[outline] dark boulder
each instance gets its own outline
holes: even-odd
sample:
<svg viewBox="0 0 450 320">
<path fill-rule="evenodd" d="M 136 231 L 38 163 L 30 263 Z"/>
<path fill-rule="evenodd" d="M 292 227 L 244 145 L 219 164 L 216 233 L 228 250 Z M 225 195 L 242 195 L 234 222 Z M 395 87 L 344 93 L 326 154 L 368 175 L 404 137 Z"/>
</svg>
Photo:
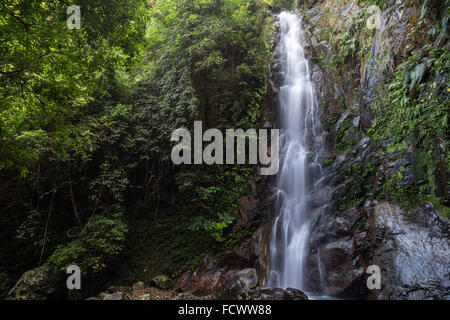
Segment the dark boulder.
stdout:
<svg viewBox="0 0 450 320">
<path fill-rule="evenodd" d="M 264 288 L 266 289 L 261 289 L 260 292 L 261 300 L 308 300 L 308 298 L 306 294 L 301 291 L 297 289 L 291 288 L 284 290 L 280 288 Z"/>
<path fill-rule="evenodd" d="M 48 267 L 41 267 L 25 272 L 8 294 L 7 300 L 51 300 L 64 299 L 66 296 L 67 290 L 65 278 L 63 273 L 55 271 Z"/>
<path fill-rule="evenodd" d="M 210 294 L 215 292 L 220 283 L 223 279 L 225 275 L 225 270 L 222 268 L 216 267 L 213 254 L 209 254 L 203 259 L 201 263 L 198 267 L 196 271 L 187 271 L 176 280 L 174 286 L 176 290 L 183 292 L 196 292 L 196 293 L 201 291 L 201 295 L 205 295 Z"/>
<path fill-rule="evenodd" d="M 218 287 L 217 294 L 217 298 L 221 300 L 247 300 L 254 299 L 258 292 L 258 278 L 256 270 L 252 268 L 248 268 L 243 270 L 230 273 L 224 280 L 222 284 Z"/>
</svg>

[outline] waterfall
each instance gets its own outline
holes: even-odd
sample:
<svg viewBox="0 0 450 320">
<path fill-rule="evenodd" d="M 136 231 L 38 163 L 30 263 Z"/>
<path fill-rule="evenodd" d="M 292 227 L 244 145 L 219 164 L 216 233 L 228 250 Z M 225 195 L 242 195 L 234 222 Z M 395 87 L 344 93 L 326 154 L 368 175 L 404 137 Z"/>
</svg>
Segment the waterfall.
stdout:
<svg viewBox="0 0 450 320">
<path fill-rule="evenodd" d="M 270 258 L 269 273 L 266 286 L 269 287 L 305 289 L 305 258 L 308 252 L 308 243 L 310 232 L 310 221 L 311 207 L 309 201 L 315 183 L 320 178 L 322 169 L 318 161 L 319 152 L 322 146 L 322 130 L 319 119 L 314 89 L 310 76 L 310 71 L 302 43 L 303 34 L 301 26 L 301 19 L 294 13 L 282 12 L 278 16 L 280 22 L 281 36 L 278 49 L 281 54 L 280 62 L 283 84 L 280 90 L 280 124 L 281 128 L 280 143 L 280 168 L 277 179 L 276 200 L 276 214 L 270 242 Z"/>
</svg>

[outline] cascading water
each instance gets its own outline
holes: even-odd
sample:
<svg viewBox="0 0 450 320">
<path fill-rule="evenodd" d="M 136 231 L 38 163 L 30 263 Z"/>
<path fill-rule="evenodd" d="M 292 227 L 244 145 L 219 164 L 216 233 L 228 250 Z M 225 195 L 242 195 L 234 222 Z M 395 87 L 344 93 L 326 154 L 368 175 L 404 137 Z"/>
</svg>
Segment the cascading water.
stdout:
<svg viewBox="0 0 450 320">
<path fill-rule="evenodd" d="M 322 145 L 322 131 L 319 119 L 314 89 L 310 77 L 309 67 L 302 44 L 302 38 L 301 19 L 294 13 L 282 12 L 279 16 L 281 36 L 279 46 L 282 78 L 284 82 L 280 90 L 280 111 L 281 133 L 280 140 L 281 148 L 280 152 L 281 158 L 280 170 L 278 174 L 276 206 L 276 216 L 272 232 L 270 247 L 270 258 L 269 275 L 265 286 L 269 287 L 305 289 L 304 279 L 305 257 L 308 251 L 308 243 L 310 231 L 310 220 L 309 216 L 311 207 L 308 200 L 322 171 L 317 159 Z"/>
</svg>

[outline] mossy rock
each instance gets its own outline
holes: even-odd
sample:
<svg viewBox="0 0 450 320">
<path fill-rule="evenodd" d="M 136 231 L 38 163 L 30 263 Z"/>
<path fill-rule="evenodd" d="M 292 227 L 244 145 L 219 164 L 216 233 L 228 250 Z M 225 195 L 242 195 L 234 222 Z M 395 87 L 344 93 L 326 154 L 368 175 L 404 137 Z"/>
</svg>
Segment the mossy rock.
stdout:
<svg viewBox="0 0 450 320">
<path fill-rule="evenodd" d="M 150 285 L 151 285 L 162 290 L 168 290 L 172 289 L 174 284 L 172 280 L 166 276 L 164 275 L 159 275 L 151 280 Z"/>
<path fill-rule="evenodd" d="M 41 267 L 25 272 L 8 294 L 7 300 L 59 300 L 65 298 L 66 292 L 65 283 L 63 274 L 48 267 Z"/>
</svg>

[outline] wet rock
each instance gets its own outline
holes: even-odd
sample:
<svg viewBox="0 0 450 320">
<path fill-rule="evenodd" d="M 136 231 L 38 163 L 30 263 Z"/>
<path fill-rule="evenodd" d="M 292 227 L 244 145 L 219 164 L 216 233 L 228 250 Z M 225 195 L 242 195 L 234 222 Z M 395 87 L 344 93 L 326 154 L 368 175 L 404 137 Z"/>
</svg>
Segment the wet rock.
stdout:
<svg viewBox="0 0 450 320">
<path fill-rule="evenodd" d="M 254 209 L 255 201 L 249 197 L 245 196 L 240 199 L 237 204 L 238 208 L 237 222 L 235 226 L 235 229 L 241 229 L 250 225 L 251 225 L 252 219 L 252 215 L 251 217 L 252 212 Z"/>
<path fill-rule="evenodd" d="M 308 300 L 308 299 L 307 295 L 303 292 L 297 289 L 291 288 L 287 288 L 284 293 L 284 300 Z"/>
<path fill-rule="evenodd" d="M 371 140 L 370 137 L 363 137 L 355 146 L 355 150 L 356 152 L 360 151 L 360 153 L 362 149 L 366 149 L 368 147 Z"/>
<path fill-rule="evenodd" d="M 301 291 L 297 289 L 289 288 L 285 290 L 284 290 L 280 288 L 266 288 L 260 290 L 261 298 L 261 300 L 308 300 L 308 298 L 306 294 Z"/>
<path fill-rule="evenodd" d="M 180 291 L 201 291 L 206 294 L 215 292 L 226 272 L 223 269 L 213 270 L 206 271 L 208 270 L 200 270 L 193 272 L 188 271 L 179 278 L 176 283 L 176 289 Z"/>
<path fill-rule="evenodd" d="M 173 280 L 164 275 L 160 275 L 154 278 L 150 281 L 150 285 L 160 289 L 163 290 L 168 290 L 172 289 L 174 285 Z"/>
<path fill-rule="evenodd" d="M 125 286 L 112 286 L 108 289 L 109 293 L 119 292 L 130 293 L 133 291 L 133 287 Z"/>
<path fill-rule="evenodd" d="M 225 300 L 248 300 L 255 296 L 257 292 L 258 279 L 256 270 L 251 268 L 250 268 L 230 273 L 219 287 L 217 291 L 217 295 L 218 299 Z"/>
<path fill-rule="evenodd" d="M 376 264 L 380 266 L 382 274 L 382 289 L 375 295 L 379 299 L 450 299 L 450 229 L 449 222 L 429 203 L 419 206 L 410 212 L 405 212 L 397 205 L 385 202 L 375 206 L 377 245 L 375 256 Z"/>
<path fill-rule="evenodd" d="M 328 188 L 324 188 L 316 192 L 310 197 L 309 202 L 310 208 L 314 209 L 315 208 L 319 208 L 329 204 L 332 199 L 332 193 L 330 189 Z"/>
<path fill-rule="evenodd" d="M 308 267 L 308 279 L 316 285 L 310 289 L 315 289 L 319 292 L 323 292 L 327 295 L 332 296 L 363 296 L 367 291 L 359 292 L 360 284 L 364 282 L 365 276 L 363 267 L 358 260 L 358 247 L 354 246 L 353 240 L 343 240 L 330 243 L 319 249 L 317 254 L 311 256 L 307 263 Z"/>
<path fill-rule="evenodd" d="M 284 294 L 284 290 L 280 288 L 266 288 L 260 290 L 261 300 L 283 300 Z"/>
<path fill-rule="evenodd" d="M 231 250 L 227 251 L 217 265 L 219 268 L 223 268 L 227 270 L 239 270 L 243 269 L 247 267 L 255 267 L 255 262 L 258 261 L 259 251 L 259 238 L 258 240 L 259 233 L 256 232 L 252 237 L 245 240 L 242 243 Z"/>
<path fill-rule="evenodd" d="M 341 212 L 335 217 L 331 217 L 327 214 L 321 215 L 314 223 L 314 231 L 310 238 L 310 244 L 313 248 L 317 248 L 325 244 L 342 239 L 344 237 L 352 236 L 357 230 L 355 229 L 364 229 L 366 226 L 355 226 L 362 218 L 360 211 L 354 207 L 343 212 Z"/>
<path fill-rule="evenodd" d="M 7 299 L 16 300 L 45 300 L 64 299 L 67 292 L 65 279 L 62 273 L 54 271 L 54 270 L 48 267 L 40 267 L 35 269 L 25 272 L 8 294 Z"/>
<path fill-rule="evenodd" d="M 175 281 L 174 287 L 178 290 L 186 292 L 202 291 L 202 294 L 206 295 L 209 294 L 214 293 L 226 273 L 226 271 L 222 268 L 217 267 L 214 261 L 214 255 L 209 253 L 202 261 L 195 272 L 189 271 L 186 272 L 180 277 Z"/>
<path fill-rule="evenodd" d="M 312 231 L 309 244 L 310 249 L 310 253 L 306 260 L 306 276 L 305 285 L 307 290 L 313 292 L 320 292 L 330 296 L 351 297 L 355 297 L 364 298 L 367 294 L 367 287 L 365 287 L 365 279 L 364 268 L 365 262 L 370 259 L 371 251 L 369 235 L 366 231 L 368 226 L 363 213 L 363 209 L 357 208 L 352 208 L 334 215 L 332 210 L 323 212 L 313 223 Z"/>
</svg>

